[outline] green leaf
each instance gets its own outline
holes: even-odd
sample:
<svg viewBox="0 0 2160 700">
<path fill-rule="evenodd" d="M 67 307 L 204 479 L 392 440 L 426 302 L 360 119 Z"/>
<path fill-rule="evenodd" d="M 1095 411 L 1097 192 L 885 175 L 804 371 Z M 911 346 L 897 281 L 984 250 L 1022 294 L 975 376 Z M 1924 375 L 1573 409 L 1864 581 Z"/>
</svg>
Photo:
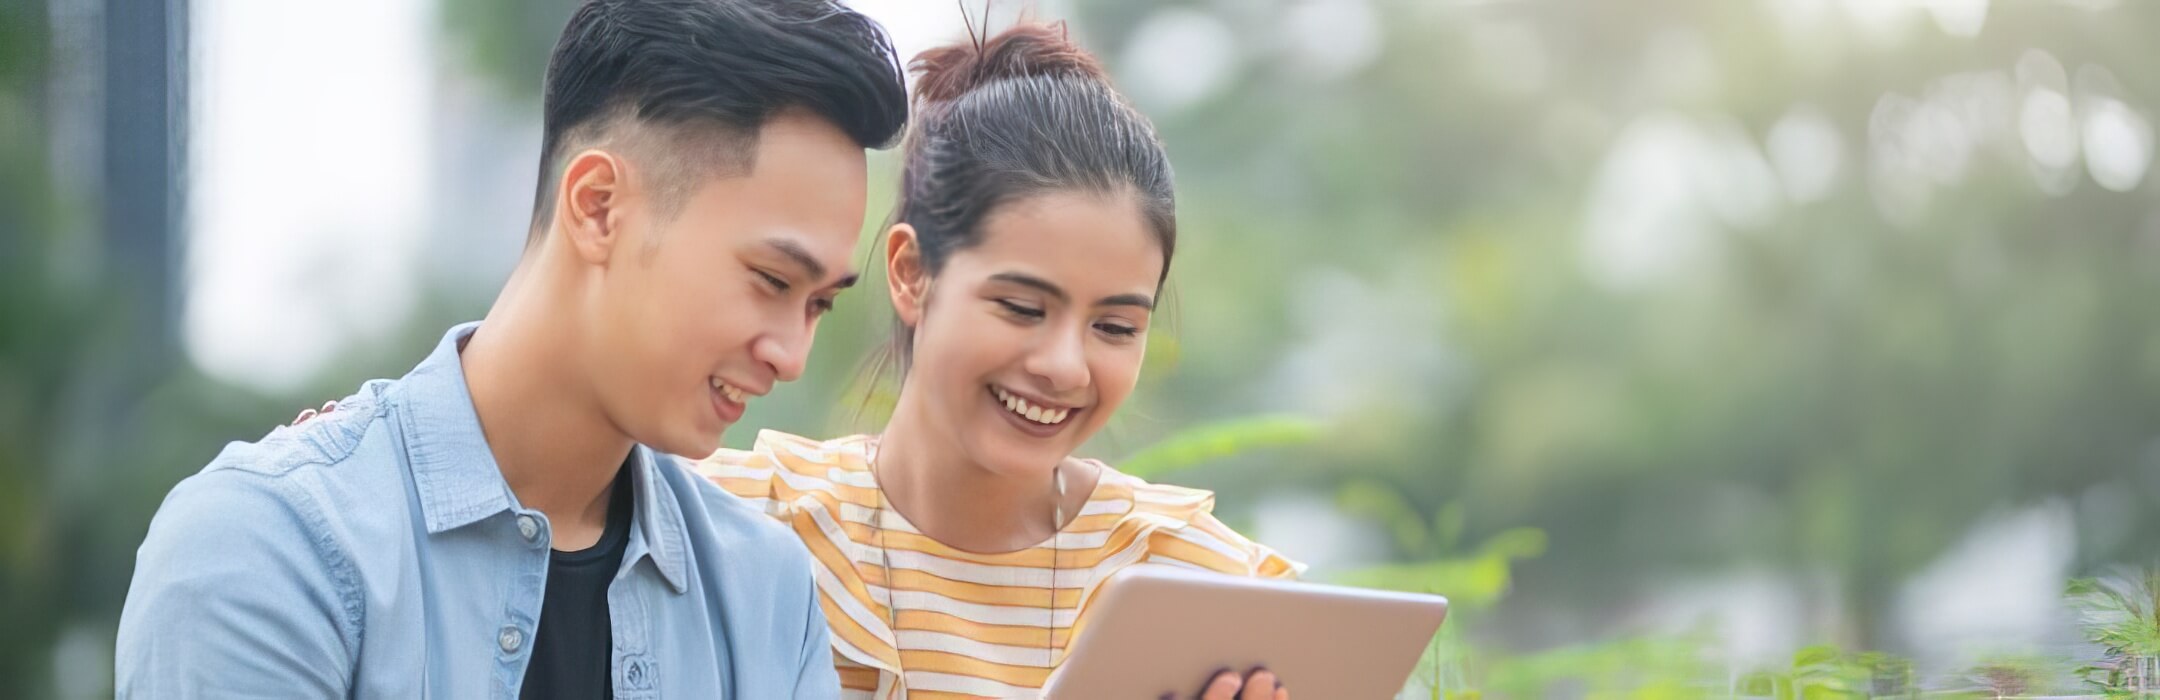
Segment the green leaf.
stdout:
<svg viewBox="0 0 2160 700">
<path fill-rule="evenodd" d="M 1423 519 L 1400 489 L 1368 478 L 1354 479 L 1345 483 L 1338 489 L 1336 501 L 1339 508 L 1345 512 L 1377 519 L 1391 531 L 1401 551 L 1415 553 L 1422 549 L 1429 535 Z"/>
<path fill-rule="evenodd" d="M 1226 458 L 1254 450 L 1308 444 L 1319 441 L 1327 432 L 1322 423 L 1307 417 L 1288 415 L 1266 415 L 1234 419 L 1200 425 L 1176 433 L 1121 460 L 1116 467 L 1124 473 L 1146 479 L 1152 479 L 1206 462 Z"/>
</svg>

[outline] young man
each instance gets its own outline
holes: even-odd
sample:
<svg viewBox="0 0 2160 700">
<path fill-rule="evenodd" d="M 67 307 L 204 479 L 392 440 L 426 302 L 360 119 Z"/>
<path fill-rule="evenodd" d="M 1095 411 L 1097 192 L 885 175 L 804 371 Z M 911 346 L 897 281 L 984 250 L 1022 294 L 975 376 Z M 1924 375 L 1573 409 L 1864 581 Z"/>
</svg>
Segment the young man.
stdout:
<svg viewBox="0 0 2160 700">
<path fill-rule="evenodd" d="M 865 210 L 866 148 L 886 145 L 904 122 L 905 96 L 896 57 L 876 24 L 827 0 L 596 0 L 576 11 L 554 51 L 546 77 L 542 172 L 531 232 L 523 257 L 483 322 L 458 326 L 404 379 L 371 381 L 332 409 L 250 443 L 235 443 L 168 495 L 142 546 L 118 633 L 117 684 L 121 697 L 434 698 L 818 698 L 838 695 L 825 623 L 817 603 L 808 555 L 793 536 L 662 455 L 708 455 L 749 400 L 800 374 L 819 316 L 855 277 L 847 267 Z"/>
</svg>

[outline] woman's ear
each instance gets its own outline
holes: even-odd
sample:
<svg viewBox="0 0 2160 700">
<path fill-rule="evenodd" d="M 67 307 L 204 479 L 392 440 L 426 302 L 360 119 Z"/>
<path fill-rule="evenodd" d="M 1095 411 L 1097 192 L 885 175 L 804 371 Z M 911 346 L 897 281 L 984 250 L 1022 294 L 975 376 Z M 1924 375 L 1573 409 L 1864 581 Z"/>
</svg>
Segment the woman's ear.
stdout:
<svg viewBox="0 0 2160 700">
<path fill-rule="evenodd" d="M 910 327 L 919 325 L 929 286 L 929 277 L 923 263 L 917 231 L 909 224 L 901 223 L 893 226 L 886 235 L 887 280 L 892 303 L 901 323 Z"/>
</svg>

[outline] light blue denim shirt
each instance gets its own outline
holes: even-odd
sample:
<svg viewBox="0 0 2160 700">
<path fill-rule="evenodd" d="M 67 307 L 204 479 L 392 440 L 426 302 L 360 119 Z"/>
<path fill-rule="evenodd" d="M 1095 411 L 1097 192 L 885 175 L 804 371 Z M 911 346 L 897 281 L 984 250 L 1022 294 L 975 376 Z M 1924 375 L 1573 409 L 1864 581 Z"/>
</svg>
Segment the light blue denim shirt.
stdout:
<svg viewBox="0 0 2160 700">
<path fill-rule="evenodd" d="M 140 550 L 117 634 L 116 681 L 119 696 L 167 698 L 517 698 L 542 608 L 552 532 L 543 513 L 521 506 L 504 482 L 481 431 L 460 365 L 459 346 L 479 324 L 454 327 L 430 356 L 402 379 L 371 381 L 331 411 L 250 443 L 232 443 L 200 473 L 181 482 L 165 499 Z M 793 533 L 669 459 L 639 445 L 633 456 L 635 523 L 608 597 L 613 635 L 612 678 L 615 698 L 836 698 L 839 690 L 807 553 Z"/>
</svg>

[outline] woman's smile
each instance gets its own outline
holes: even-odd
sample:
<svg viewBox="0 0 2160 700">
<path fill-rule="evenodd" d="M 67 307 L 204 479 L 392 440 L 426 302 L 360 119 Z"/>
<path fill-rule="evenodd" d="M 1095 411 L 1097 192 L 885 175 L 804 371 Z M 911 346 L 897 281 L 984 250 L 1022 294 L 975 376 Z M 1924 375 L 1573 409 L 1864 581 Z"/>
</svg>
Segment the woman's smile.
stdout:
<svg viewBox="0 0 2160 700">
<path fill-rule="evenodd" d="M 1035 437 L 1050 437 L 1061 433 L 1074 417 L 1085 411 L 1085 407 L 1065 406 L 1027 397 L 995 385 L 986 385 L 986 395 L 990 400 L 995 411 L 1003 416 L 1006 421 L 1024 434 Z"/>
</svg>

